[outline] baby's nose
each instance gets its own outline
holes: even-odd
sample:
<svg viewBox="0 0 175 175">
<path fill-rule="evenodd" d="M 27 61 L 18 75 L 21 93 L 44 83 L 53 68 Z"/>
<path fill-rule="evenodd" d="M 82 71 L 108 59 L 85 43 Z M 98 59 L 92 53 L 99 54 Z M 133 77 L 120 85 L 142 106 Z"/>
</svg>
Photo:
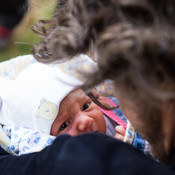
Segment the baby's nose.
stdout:
<svg viewBox="0 0 175 175">
<path fill-rule="evenodd" d="M 83 133 L 90 132 L 92 131 L 92 127 L 94 120 L 94 119 L 87 115 L 81 115 L 77 117 L 77 129 L 78 131 Z"/>
</svg>

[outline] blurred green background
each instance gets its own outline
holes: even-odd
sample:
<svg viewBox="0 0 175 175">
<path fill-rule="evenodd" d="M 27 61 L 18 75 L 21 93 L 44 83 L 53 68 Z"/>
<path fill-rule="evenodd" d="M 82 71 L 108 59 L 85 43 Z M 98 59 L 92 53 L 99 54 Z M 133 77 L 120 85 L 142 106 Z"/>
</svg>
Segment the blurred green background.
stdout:
<svg viewBox="0 0 175 175">
<path fill-rule="evenodd" d="M 32 32 L 31 27 L 31 26 L 39 20 L 42 19 L 49 19 L 53 14 L 53 13 L 56 3 L 59 0 L 29 0 L 29 7 L 28 11 L 20 23 L 17 25 L 12 34 L 12 37 L 10 42 L 8 46 L 4 50 L 0 50 L 0 62 L 22 55 L 31 54 L 32 47 L 34 43 L 36 43 L 41 39 Z"/>
</svg>

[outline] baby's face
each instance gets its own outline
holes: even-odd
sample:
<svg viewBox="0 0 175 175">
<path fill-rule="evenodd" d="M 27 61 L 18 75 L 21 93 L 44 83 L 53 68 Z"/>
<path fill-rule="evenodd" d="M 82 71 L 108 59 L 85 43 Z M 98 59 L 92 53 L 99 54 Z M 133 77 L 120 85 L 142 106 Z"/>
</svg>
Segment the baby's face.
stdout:
<svg viewBox="0 0 175 175">
<path fill-rule="evenodd" d="M 95 132 L 97 131 L 102 133 L 106 133 L 106 126 L 104 118 L 102 113 L 99 109 L 97 105 L 86 95 L 84 93 L 81 89 L 76 89 L 70 93 L 64 98 L 60 104 L 59 112 L 51 127 L 51 131 L 50 134 L 54 136 L 65 133 L 69 134 L 73 136 L 89 132 Z"/>
</svg>

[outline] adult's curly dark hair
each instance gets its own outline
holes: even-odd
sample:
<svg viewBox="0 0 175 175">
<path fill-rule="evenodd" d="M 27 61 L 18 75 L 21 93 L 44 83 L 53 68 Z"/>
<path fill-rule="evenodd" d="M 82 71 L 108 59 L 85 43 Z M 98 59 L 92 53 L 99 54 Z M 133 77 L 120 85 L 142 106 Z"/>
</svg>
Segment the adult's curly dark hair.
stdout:
<svg viewBox="0 0 175 175">
<path fill-rule="evenodd" d="M 175 0 L 84 0 L 60 0 L 57 7 L 54 17 L 48 21 L 41 21 L 33 28 L 38 34 L 42 36 L 42 41 L 34 46 L 33 54 L 37 60 L 44 62 L 49 62 L 66 58 L 70 59 L 77 54 L 82 53 L 86 53 L 91 47 L 92 42 L 98 56 L 98 64 L 99 68 L 89 79 L 82 88 L 86 90 L 107 79 L 113 79 L 116 89 L 119 88 L 134 102 L 135 106 L 139 106 L 138 116 L 149 126 L 145 132 L 150 136 L 148 139 L 157 151 L 161 160 L 168 161 L 173 147 L 170 146 L 170 150 L 165 153 L 161 148 L 163 144 L 158 142 L 165 136 L 161 129 L 162 125 L 161 120 L 162 116 L 161 105 L 164 101 L 169 102 L 169 108 L 175 108 L 175 31 Z M 174 114 L 170 109 L 171 120 L 175 123 Z M 50 24 L 47 30 L 45 24 Z M 154 131 L 154 137 L 151 136 Z"/>
<path fill-rule="evenodd" d="M 172 0 L 161 0 L 158 2 L 154 0 L 145 0 L 144 1 L 136 0 L 59 0 L 54 17 L 50 20 L 42 20 L 33 27 L 33 30 L 43 38 L 42 41 L 34 46 L 33 53 L 36 59 L 43 62 L 49 62 L 60 59 L 71 58 L 77 54 L 87 52 L 91 46 L 91 41 L 96 49 L 98 54 L 98 59 L 99 69 L 94 78 L 85 86 L 88 88 L 106 79 L 113 79 L 117 84 L 122 81 L 129 91 L 130 88 L 132 92 L 135 88 L 147 91 L 157 97 L 162 98 L 174 98 L 174 88 L 169 87 L 167 93 L 163 90 L 166 84 L 174 84 L 174 79 L 175 73 L 174 68 L 175 62 L 173 58 L 175 58 L 175 37 L 174 33 L 175 15 L 175 2 Z M 46 24 L 50 26 L 47 28 Z"/>
</svg>

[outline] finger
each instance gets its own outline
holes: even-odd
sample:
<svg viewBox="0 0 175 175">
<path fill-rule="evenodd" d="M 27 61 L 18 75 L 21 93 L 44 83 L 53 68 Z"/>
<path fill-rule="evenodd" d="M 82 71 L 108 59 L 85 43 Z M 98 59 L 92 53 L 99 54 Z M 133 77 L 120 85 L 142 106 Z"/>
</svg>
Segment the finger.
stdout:
<svg viewBox="0 0 175 175">
<path fill-rule="evenodd" d="M 117 134 L 113 137 L 121 141 L 124 141 L 124 136 L 120 134 Z"/>
<path fill-rule="evenodd" d="M 126 131 L 125 130 L 122 126 L 119 125 L 115 127 L 116 132 L 124 136 L 125 136 Z"/>
</svg>

